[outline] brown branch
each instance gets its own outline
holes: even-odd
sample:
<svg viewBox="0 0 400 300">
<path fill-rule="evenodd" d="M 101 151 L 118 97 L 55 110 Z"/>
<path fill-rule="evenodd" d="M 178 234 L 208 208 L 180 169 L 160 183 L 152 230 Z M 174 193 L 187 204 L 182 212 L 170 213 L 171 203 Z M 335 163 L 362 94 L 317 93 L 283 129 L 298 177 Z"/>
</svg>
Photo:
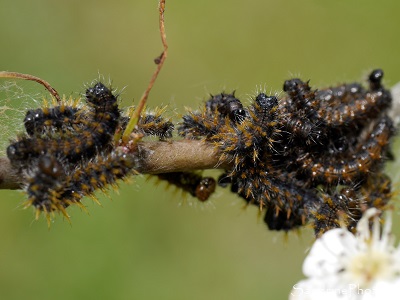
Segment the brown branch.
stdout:
<svg viewBox="0 0 400 300">
<path fill-rule="evenodd" d="M 21 185 L 24 180 L 18 175 L 17 170 L 16 170 L 11 166 L 10 162 L 7 157 L 0 157 L 0 189 L 17 189 L 21 188 Z"/>
<path fill-rule="evenodd" d="M 181 140 L 183 141 L 163 142 L 142 142 L 138 143 L 138 149 L 140 160 L 140 166 L 137 170 L 144 174 L 153 174 L 174 172 L 198 170 L 203 169 L 223 169 L 229 166 L 226 164 L 219 164 L 219 155 L 213 146 L 197 140 Z"/>
<path fill-rule="evenodd" d="M 174 172 L 199 170 L 206 169 L 222 169 L 229 168 L 229 163 L 219 164 L 219 155 L 213 146 L 197 140 L 183 140 L 179 141 L 142 142 L 137 144 L 138 149 L 137 153 L 132 155 L 137 155 L 138 161 L 138 168 L 135 170 L 142 174 L 154 174 Z M 2 157 L 0 160 L 0 189 L 20 189 L 23 185 L 25 181 L 11 165 L 7 157 Z"/>
</svg>

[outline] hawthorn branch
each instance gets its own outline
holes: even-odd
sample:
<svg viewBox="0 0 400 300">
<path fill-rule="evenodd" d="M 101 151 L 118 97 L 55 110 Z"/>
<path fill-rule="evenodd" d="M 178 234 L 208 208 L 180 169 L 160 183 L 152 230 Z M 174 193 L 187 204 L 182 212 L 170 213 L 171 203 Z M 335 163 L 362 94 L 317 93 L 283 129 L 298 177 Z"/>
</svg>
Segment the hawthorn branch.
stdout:
<svg viewBox="0 0 400 300">
<path fill-rule="evenodd" d="M 222 169 L 228 167 L 226 164 L 219 164 L 219 156 L 214 146 L 197 140 L 181 140 L 183 141 L 161 142 L 142 142 L 138 143 L 138 156 L 140 160 L 138 171 L 144 174 L 154 174 L 175 172 L 190 171 L 204 169 Z"/>
<path fill-rule="evenodd" d="M 181 140 L 177 141 L 167 141 L 145 142 L 139 142 L 137 146 L 137 151 L 131 155 L 137 156 L 138 164 L 136 171 L 142 174 L 155 174 L 175 172 L 200 170 L 209 169 L 225 169 L 229 168 L 230 163 L 220 163 L 218 153 L 214 146 L 198 140 Z M 21 189 L 26 180 L 10 163 L 7 157 L 0 157 L 0 189 Z"/>
<path fill-rule="evenodd" d="M 0 189 L 17 189 L 21 188 L 21 186 L 24 180 L 12 166 L 9 161 L 7 157 L 0 157 Z"/>
<path fill-rule="evenodd" d="M 213 145 L 197 140 L 180 140 L 176 141 L 142 142 L 137 143 L 137 153 L 131 155 L 137 155 L 138 159 L 138 166 L 137 171 L 142 174 L 153 174 L 210 169 L 231 169 L 233 164 L 227 161 L 221 163 L 219 160 L 220 155 Z M 12 166 L 7 157 L 0 157 L 0 189 L 20 189 L 26 181 Z M 391 89 L 393 98 L 392 108 L 389 113 L 394 120 L 397 128 L 400 124 L 400 82 Z"/>
</svg>

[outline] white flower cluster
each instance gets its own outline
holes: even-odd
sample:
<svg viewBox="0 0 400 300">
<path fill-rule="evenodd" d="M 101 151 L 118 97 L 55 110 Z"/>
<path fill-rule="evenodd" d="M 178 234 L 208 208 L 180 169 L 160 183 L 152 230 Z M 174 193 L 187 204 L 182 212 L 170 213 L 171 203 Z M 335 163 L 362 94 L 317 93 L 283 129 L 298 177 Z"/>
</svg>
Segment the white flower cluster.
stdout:
<svg viewBox="0 0 400 300">
<path fill-rule="evenodd" d="M 371 208 L 364 215 L 358 224 L 357 231 L 355 235 L 343 228 L 330 230 L 316 240 L 303 264 L 303 272 L 308 278 L 294 285 L 289 298 L 291 300 L 337 300 L 365 300 L 380 299 L 385 300 L 400 299 L 400 247 L 395 248 L 393 237 L 391 233 L 391 214 L 387 215 L 383 228 L 381 229 L 378 210 Z M 370 231 L 370 219 L 373 225 Z"/>
</svg>

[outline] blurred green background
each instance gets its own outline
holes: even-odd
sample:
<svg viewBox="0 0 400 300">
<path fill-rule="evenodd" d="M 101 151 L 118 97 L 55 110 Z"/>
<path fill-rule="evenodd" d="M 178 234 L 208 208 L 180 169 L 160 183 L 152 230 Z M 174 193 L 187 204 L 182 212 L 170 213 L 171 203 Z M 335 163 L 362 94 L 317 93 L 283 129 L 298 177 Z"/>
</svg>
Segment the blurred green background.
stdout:
<svg viewBox="0 0 400 300">
<path fill-rule="evenodd" d="M 312 232 L 308 230 L 286 236 L 282 233 L 268 232 L 255 207 L 244 208 L 244 203 L 220 188 L 209 205 L 203 206 L 190 199 L 184 200 L 179 192 L 166 191 L 164 185 L 155 185 L 153 180 L 139 177 L 122 184 L 118 194 L 111 193 L 112 201 L 100 195 L 103 208 L 85 200 L 90 216 L 76 208 L 69 209 L 73 226 L 58 216 L 49 231 L 44 218 L 36 223 L 32 210 L 23 210 L 21 204 L 25 196 L 19 191 L 1 191 L 0 228 L 0 299 L 286 299 L 293 285 L 302 278 L 301 267 L 307 249 L 312 243 Z M 197 107 L 211 93 L 236 90 L 239 98 L 249 100 L 259 87 L 273 92 L 280 91 L 284 80 L 294 75 L 311 80 L 311 85 L 321 87 L 339 82 L 364 80 L 370 70 L 377 67 L 384 68 L 386 85 L 391 86 L 400 80 L 400 1 L 301 1 L 231 0 L 167 1 L 166 22 L 169 56 L 150 96 L 150 106 L 169 103 L 169 114 L 175 117 L 184 112 L 184 106 Z M 125 88 L 122 94 L 122 106 L 128 106 L 141 96 L 155 68 L 153 60 L 162 50 L 158 30 L 157 0 L 101 1 L 0 0 L 0 69 L 33 74 L 49 81 L 62 94 L 77 96 L 84 92 L 85 86 L 102 75 L 118 89 Z M 37 84 L 19 81 L 17 89 L 1 78 L 3 104 L 18 107 L 37 107 L 46 92 Z M 21 111 L 3 115 L 3 144 L 20 129 L 23 115 Z M 392 163 L 391 174 L 397 178 L 398 166 Z"/>
</svg>

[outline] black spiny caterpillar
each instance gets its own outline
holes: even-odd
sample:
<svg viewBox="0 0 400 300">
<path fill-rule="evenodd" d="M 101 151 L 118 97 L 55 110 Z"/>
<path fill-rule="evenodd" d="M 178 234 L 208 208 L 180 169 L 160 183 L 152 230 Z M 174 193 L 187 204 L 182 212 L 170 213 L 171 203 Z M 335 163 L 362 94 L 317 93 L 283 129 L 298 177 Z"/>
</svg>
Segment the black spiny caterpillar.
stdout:
<svg viewBox="0 0 400 300">
<path fill-rule="evenodd" d="M 216 182 L 214 178 L 210 177 L 203 177 L 200 175 L 193 172 L 173 172 L 169 173 L 157 174 L 158 178 L 167 182 L 179 188 L 195 197 L 202 202 L 208 200 L 210 196 L 214 193 L 216 186 Z"/>
</svg>

